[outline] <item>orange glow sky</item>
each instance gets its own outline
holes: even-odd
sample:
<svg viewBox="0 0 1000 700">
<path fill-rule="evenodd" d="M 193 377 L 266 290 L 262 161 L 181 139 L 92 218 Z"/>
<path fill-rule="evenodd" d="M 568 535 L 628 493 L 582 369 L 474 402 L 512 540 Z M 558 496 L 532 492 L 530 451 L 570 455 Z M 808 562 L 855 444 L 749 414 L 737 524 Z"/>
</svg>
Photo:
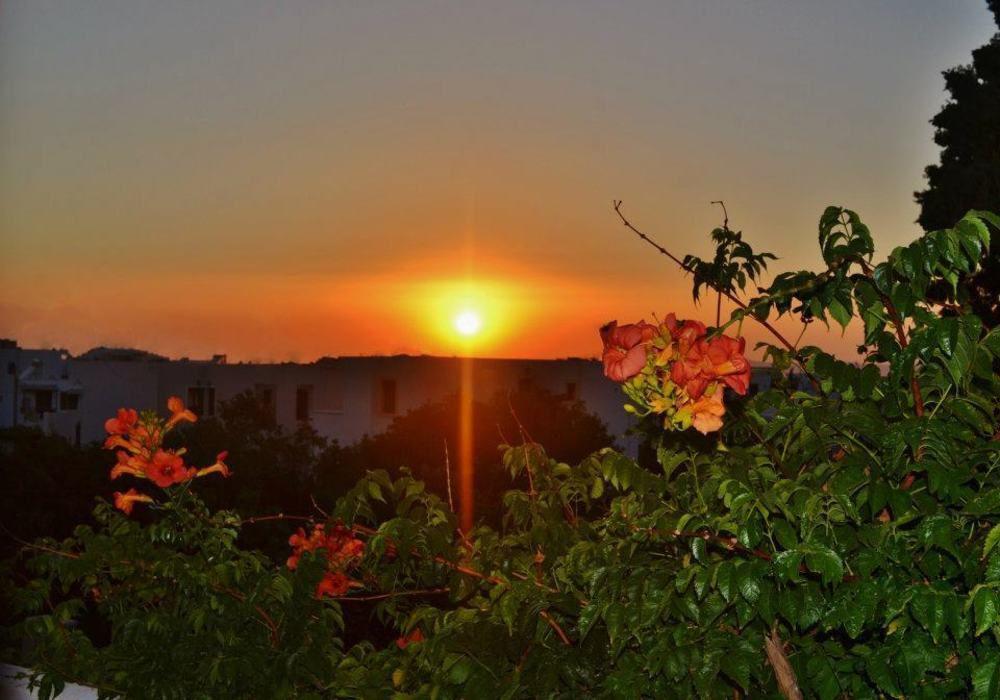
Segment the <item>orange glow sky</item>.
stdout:
<svg viewBox="0 0 1000 700">
<path fill-rule="evenodd" d="M 779 271 L 814 264 L 816 220 L 825 205 L 839 202 L 861 211 L 885 251 L 917 233 L 912 191 L 922 186 L 922 167 L 938 158 L 928 121 L 945 99 L 940 70 L 962 62 L 993 33 L 984 2 L 838 2 L 502 3 L 122 2 L 55 3 L 7 0 L 0 8 L 0 334 L 28 347 L 59 346 L 77 353 L 99 344 L 140 347 L 173 356 L 309 361 L 321 355 L 407 353 L 540 357 L 597 354 L 597 326 L 610 319 L 632 320 L 671 310 L 712 321 L 714 304 L 693 308 L 686 279 L 624 231 L 610 210 L 611 198 L 622 198 L 632 219 L 678 253 L 709 254 L 707 233 L 721 218 L 710 200 L 725 198 L 732 221 L 761 248 L 780 251 Z M 467 294 L 483 307 L 483 334 L 464 348 L 450 329 L 451 315 Z M 805 340 L 847 349 L 852 341 L 811 331 Z"/>
</svg>

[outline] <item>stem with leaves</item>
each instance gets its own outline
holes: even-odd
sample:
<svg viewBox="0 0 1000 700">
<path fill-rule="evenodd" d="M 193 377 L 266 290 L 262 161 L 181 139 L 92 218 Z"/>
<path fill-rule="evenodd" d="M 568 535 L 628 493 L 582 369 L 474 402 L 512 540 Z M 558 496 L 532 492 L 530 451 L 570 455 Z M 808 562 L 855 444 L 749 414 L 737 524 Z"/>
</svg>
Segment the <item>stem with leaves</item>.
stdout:
<svg viewBox="0 0 1000 700">
<path fill-rule="evenodd" d="M 613 200 L 613 209 L 624 225 L 641 239 L 671 260 L 687 273 L 693 273 L 692 269 L 669 251 L 631 223 L 622 212 L 622 200 Z M 791 354 L 796 363 L 815 386 L 819 386 L 818 380 L 807 368 L 796 346 L 791 343 L 788 339 L 769 322 L 751 313 L 748 315 L 770 332 Z M 745 312 L 749 306 L 735 295 L 708 282 L 720 295 L 719 300 L 724 296 Z"/>
</svg>

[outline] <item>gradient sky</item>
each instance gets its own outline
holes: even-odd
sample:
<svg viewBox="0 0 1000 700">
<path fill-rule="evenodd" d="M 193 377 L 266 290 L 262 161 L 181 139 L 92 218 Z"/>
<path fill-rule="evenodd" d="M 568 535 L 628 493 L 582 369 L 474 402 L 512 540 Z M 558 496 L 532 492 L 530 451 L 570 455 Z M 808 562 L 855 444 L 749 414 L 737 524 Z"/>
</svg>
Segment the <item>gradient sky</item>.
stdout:
<svg viewBox="0 0 1000 700">
<path fill-rule="evenodd" d="M 597 354 L 597 325 L 673 310 L 712 321 L 714 304 L 692 307 L 687 279 L 624 232 L 609 206 L 620 197 L 633 220 L 678 253 L 709 254 L 707 232 L 721 220 L 712 200 L 725 199 L 732 223 L 760 247 L 781 253 L 775 271 L 814 265 L 817 216 L 830 202 L 855 207 L 870 224 L 883 252 L 917 234 L 912 191 L 922 187 L 922 167 L 938 158 L 928 121 L 945 99 L 940 70 L 967 61 L 995 30 L 983 0 L 572 2 L 212 2 L 3 0 L 0 10 L 0 333 L 28 347 L 55 346 L 78 352 L 99 344 L 142 347 L 174 356 L 310 360 L 322 355 L 401 352 L 451 354 L 462 350 L 447 327 L 451 314 L 468 303 L 482 309 L 485 333 L 468 350 L 481 355 L 539 357 Z M 810 331 L 806 339 L 846 349 L 851 340 Z"/>
</svg>

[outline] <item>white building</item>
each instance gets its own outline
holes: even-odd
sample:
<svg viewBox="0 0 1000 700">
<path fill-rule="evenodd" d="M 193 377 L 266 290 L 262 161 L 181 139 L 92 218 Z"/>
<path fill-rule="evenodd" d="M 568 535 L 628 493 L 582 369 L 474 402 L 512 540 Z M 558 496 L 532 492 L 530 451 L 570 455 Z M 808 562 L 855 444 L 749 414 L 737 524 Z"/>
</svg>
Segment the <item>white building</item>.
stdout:
<svg viewBox="0 0 1000 700">
<path fill-rule="evenodd" d="M 499 393 L 533 385 L 570 399 L 580 399 L 588 410 L 599 416 L 622 447 L 633 453 L 637 445 L 625 435 L 630 422 L 619 387 L 603 376 L 599 361 L 575 358 L 554 360 L 463 359 L 425 356 L 328 357 L 309 364 L 290 363 L 270 364 L 248 363 L 228 364 L 224 355 L 208 360 L 171 360 L 139 351 L 96 349 L 76 358 L 61 350 L 20 349 L 13 341 L 0 341 L 0 366 L 5 370 L 0 383 L 0 427 L 31 425 L 80 443 L 104 439 L 104 421 L 122 407 L 163 409 L 169 395 L 181 396 L 198 415 L 213 416 L 221 403 L 249 389 L 272 407 L 278 424 L 290 429 L 306 421 L 321 435 L 347 445 L 385 430 L 396 416 L 459 392 L 462 362 L 471 362 L 474 397 L 485 402 Z M 754 388 L 765 388 L 771 383 L 765 368 L 754 368 Z"/>
</svg>

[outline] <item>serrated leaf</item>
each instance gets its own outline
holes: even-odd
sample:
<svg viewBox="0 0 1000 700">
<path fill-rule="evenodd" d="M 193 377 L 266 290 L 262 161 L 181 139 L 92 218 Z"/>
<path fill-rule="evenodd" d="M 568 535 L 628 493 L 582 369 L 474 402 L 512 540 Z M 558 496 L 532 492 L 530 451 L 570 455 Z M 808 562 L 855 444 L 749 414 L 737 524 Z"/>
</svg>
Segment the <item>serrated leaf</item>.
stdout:
<svg viewBox="0 0 1000 700">
<path fill-rule="evenodd" d="M 830 583 L 842 580 L 844 571 L 843 563 L 840 557 L 832 550 L 826 547 L 817 547 L 814 544 L 809 552 L 808 550 L 805 556 L 805 561 L 808 568 L 813 571 L 820 574 L 824 583 Z"/>
<path fill-rule="evenodd" d="M 973 600 L 973 606 L 976 625 L 975 635 L 978 636 L 992 627 L 997 620 L 998 612 L 998 606 L 997 595 L 993 589 L 985 587 L 981 587 L 975 594 Z"/>
<path fill-rule="evenodd" d="M 745 690 L 749 690 L 751 677 L 750 674 L 750 660 L 745 654 L 735 653 L 723 654 L 720 660 L 720 670 Z"/>
<path fill-rule="evenodd" d="M 973 667 L 972 674 L 973 692 L 972 696 L 973 700 L 995 700 L 1000 697 L 1000 659 L 994 656 L 978 663 Z"/>
<path fill-rule="evenodd" d="M 737 583 L 741 594 L 748 603 L 753 604 L 756 602 L 760 594 L 760 582 L 756 575 L 745 566 L 739 568 L 737 575 Z"/>
<path fill-rule="evenodd" d="M 620 637 L 623 629 L 626 611 L 623 605 L 617 601 L 610 604 L 604 613 L 603 617 L 608 630 L 610 640 L 614 642 Z"/>
<path fill-rule="evenodd" d="M 986 559 L 994 548 L 999 541 L 1000 543 L 1000 524 L 999 524 L 992 527 L 985 540 L 981 557 L 981 559 Z"/>
</svg>

